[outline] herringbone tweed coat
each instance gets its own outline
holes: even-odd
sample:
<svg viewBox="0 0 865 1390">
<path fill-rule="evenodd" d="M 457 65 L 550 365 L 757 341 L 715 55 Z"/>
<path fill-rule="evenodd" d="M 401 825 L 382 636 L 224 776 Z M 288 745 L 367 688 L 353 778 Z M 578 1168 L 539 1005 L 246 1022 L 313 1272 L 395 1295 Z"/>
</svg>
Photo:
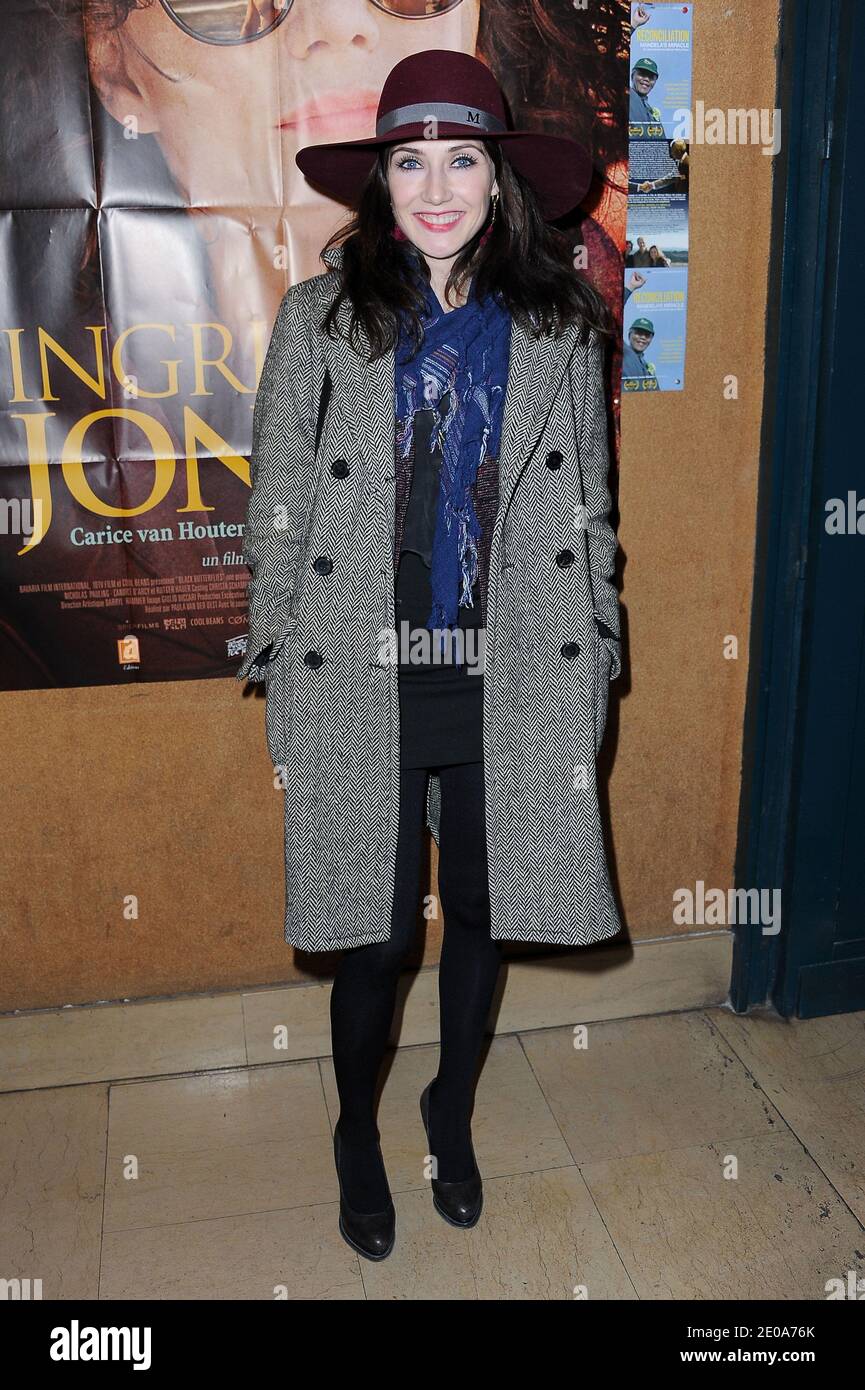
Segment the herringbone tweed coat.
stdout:
<svg viewBox="0 0 865 1390">
<path fill-rule="evenodd" d="M 244 557 L 251 570 L 247 650 L 236 678 L 265 682 L 267 746 L 284 788 L 285 940 L 306 952 L 346 948 L 389 939 L 399 812 L 399 712 L 397 668 L 383 657 L 381 632 L 394 627 L 394 352 L 376 361 L 317 330 L 335 292 L 338 276 L 328 271 L 290 287 L 281 302 L 261 375 L 253 414 L 252 483 L 244 536 Z M 483 706 L 483 733 L 491 936 L 559 945 L 589 945 L 621 931 L 608 873 L 597 797 L 596 758 L 606 723 L 608 682 L 620 673 L 620 642 L 598 634 L 597 619 L 619 635 L 618 597 L 611 580 L 618 541 L 609 524 L 607 427 L 598 339 L 581 346 L 576 327 L 537 339 L 513 322 L 499 461 L 499 504 L 490 548 Z M 438 842 L 441 808 L 439 778 L 430 776 L 426 820 Z M 317 454 L 314 445 L 325 368 L 333 383 Z M 325 262 L 337 268 L 342 252 L 326 251 Z M 345 332 L 350 310 L 342 305 L 340 327 Z"/>
</svg>

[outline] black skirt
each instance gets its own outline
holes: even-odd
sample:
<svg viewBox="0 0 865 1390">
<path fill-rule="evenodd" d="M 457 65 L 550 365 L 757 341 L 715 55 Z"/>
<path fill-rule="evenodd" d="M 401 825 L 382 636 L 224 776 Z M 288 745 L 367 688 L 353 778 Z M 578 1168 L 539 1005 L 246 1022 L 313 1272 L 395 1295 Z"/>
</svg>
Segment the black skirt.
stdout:
<svg viewBox="0 0 865 1390">
<path fill-rule="evenodd" d="M 460 666 L 448 661 L 432 662 L 433 633 L 426 653 L 430 659 L 426 664 L 408 660 L 410 643 L 404 639 L 410 629 L 424 628 L 431 608 L 430 572 L 418 552 L 403 550 L 400 560 L 395 597 L 396 630 L 399 638 L 400 764 L 403 768 L 424 768 L 483 761 L 483 699 L 482 648 L 477 639 L 479 604 L 476 585 L 473 591 L 474 607 L 460 608 L 459 624 L 467 636 Z"/>
</svg>

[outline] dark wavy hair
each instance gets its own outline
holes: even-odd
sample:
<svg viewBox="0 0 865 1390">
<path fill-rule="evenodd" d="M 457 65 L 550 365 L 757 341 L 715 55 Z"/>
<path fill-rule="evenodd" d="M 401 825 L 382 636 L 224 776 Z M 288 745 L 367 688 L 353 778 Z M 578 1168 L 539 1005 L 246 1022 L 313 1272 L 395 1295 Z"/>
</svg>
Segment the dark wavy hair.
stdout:
<svg viewBox="0 0 865 1390">
<path fill-rule="evenodd" d="M 536 194 L 529 182 L 511 165 L 497 141 L 482 141 L 494 163 L 500 195 L 492 226 L 488 218 L 454 258 L 443 293 L 448 300 L 464 292 L 472 275 L 478 297 L 499 293 L 508 312 L 534 335 L 560 334 L 568 323 L 579 322 L 584 341 L 592 328 L 603 337 L 613 336 L 613 319 L 603 298 L 574 268 L 571 240 L 544 220 Z M 349 341 L 357 349 L 362 327 L 370 347 L 370 362 L 396 345 L 402 317 L 417 349 L 424 342 L 421 314 L 425 307 L 424 296 L 414 280 L 418 276 L 429 286 L 430 278 L 427 261 L 412 242 L 395 239 L 387 172 L 393 144 L 378 147 L 377 157 L 362 186 L 351 219 L 332 234 L 322 251 L 342 246 L 341 266 L 330 271 L 342 281 L 320 328 L 334 337 L 341 304 L 350 304 Z M 490 234 L 481 245 L 485 230 Z"/>
</svg>

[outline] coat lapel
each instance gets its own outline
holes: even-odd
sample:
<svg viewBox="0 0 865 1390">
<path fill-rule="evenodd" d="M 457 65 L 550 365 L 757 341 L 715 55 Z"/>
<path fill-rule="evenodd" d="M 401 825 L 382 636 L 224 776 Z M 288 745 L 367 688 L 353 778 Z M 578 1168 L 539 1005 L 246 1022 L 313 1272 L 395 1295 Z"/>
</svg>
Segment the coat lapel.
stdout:
<svg viewBox="0 0 865 1390">
<path fill-rule="evenodd" d="M 515 320 L 512 324 L 508 376 L 505 398 L 499 466 L 500 514 L 504 513 L 517 483 L 522 464 L 528 461 L 542 431 L 558 388 L 577 342 L 577 332 L 574 325 L 570 325 L 559 339 L 549 335 L 536 338 Z"/>
<path fill-rule="evenodd" d="M 344 301 L 337 312 L 337 326 L 341 336 L 338 346 L 330 339 L 325 339 L 327 359 L 334 382 L 342 385 L 345 399 L 353 402 L 356 413 L 356 436 L 359 447 L 365 453 L 375 481 L 383 489 L 394 483 L 395 471 L 394 349 L 390 350 L 374 362 L 368 363 L 369 341 L 361 325 L 358 335 L 359 350 L 355 350 L 348 344 L 348 334 L 351 321 L 351 307 Z M 325 251 L 322 258 L 330 268 L 338 268 L 342 258 L 342 248 L 338 246 Z M 334 287 L 327 286 L 327 303 L 331 303 L 336 291 L 337 278 L 333 275 Z"/>
</svg>

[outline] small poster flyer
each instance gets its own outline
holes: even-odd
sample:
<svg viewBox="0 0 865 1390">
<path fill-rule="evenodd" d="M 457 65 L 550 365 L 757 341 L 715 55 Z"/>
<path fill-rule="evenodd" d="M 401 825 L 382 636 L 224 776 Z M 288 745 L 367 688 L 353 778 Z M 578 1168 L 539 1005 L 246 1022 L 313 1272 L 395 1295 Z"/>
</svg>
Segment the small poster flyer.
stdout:
<svg viewBox="0 0 865 1390">
<path fill-rule="evenodd" d="M 692 88 L 693 5 L 643 2 L 631 5 L 629 129 L 628 224 L 625 254 L 625 298 L 622 391 L 683 390 L 684 384 L 689 228 L 689 141 Z"/>
<path fill-rule="evenodd" d="M 622 392 L 682 390 L 684 381 L 685 335 L 687 301 L 687 267 L 626 271 L 625 287 Z"/>
</svg>

